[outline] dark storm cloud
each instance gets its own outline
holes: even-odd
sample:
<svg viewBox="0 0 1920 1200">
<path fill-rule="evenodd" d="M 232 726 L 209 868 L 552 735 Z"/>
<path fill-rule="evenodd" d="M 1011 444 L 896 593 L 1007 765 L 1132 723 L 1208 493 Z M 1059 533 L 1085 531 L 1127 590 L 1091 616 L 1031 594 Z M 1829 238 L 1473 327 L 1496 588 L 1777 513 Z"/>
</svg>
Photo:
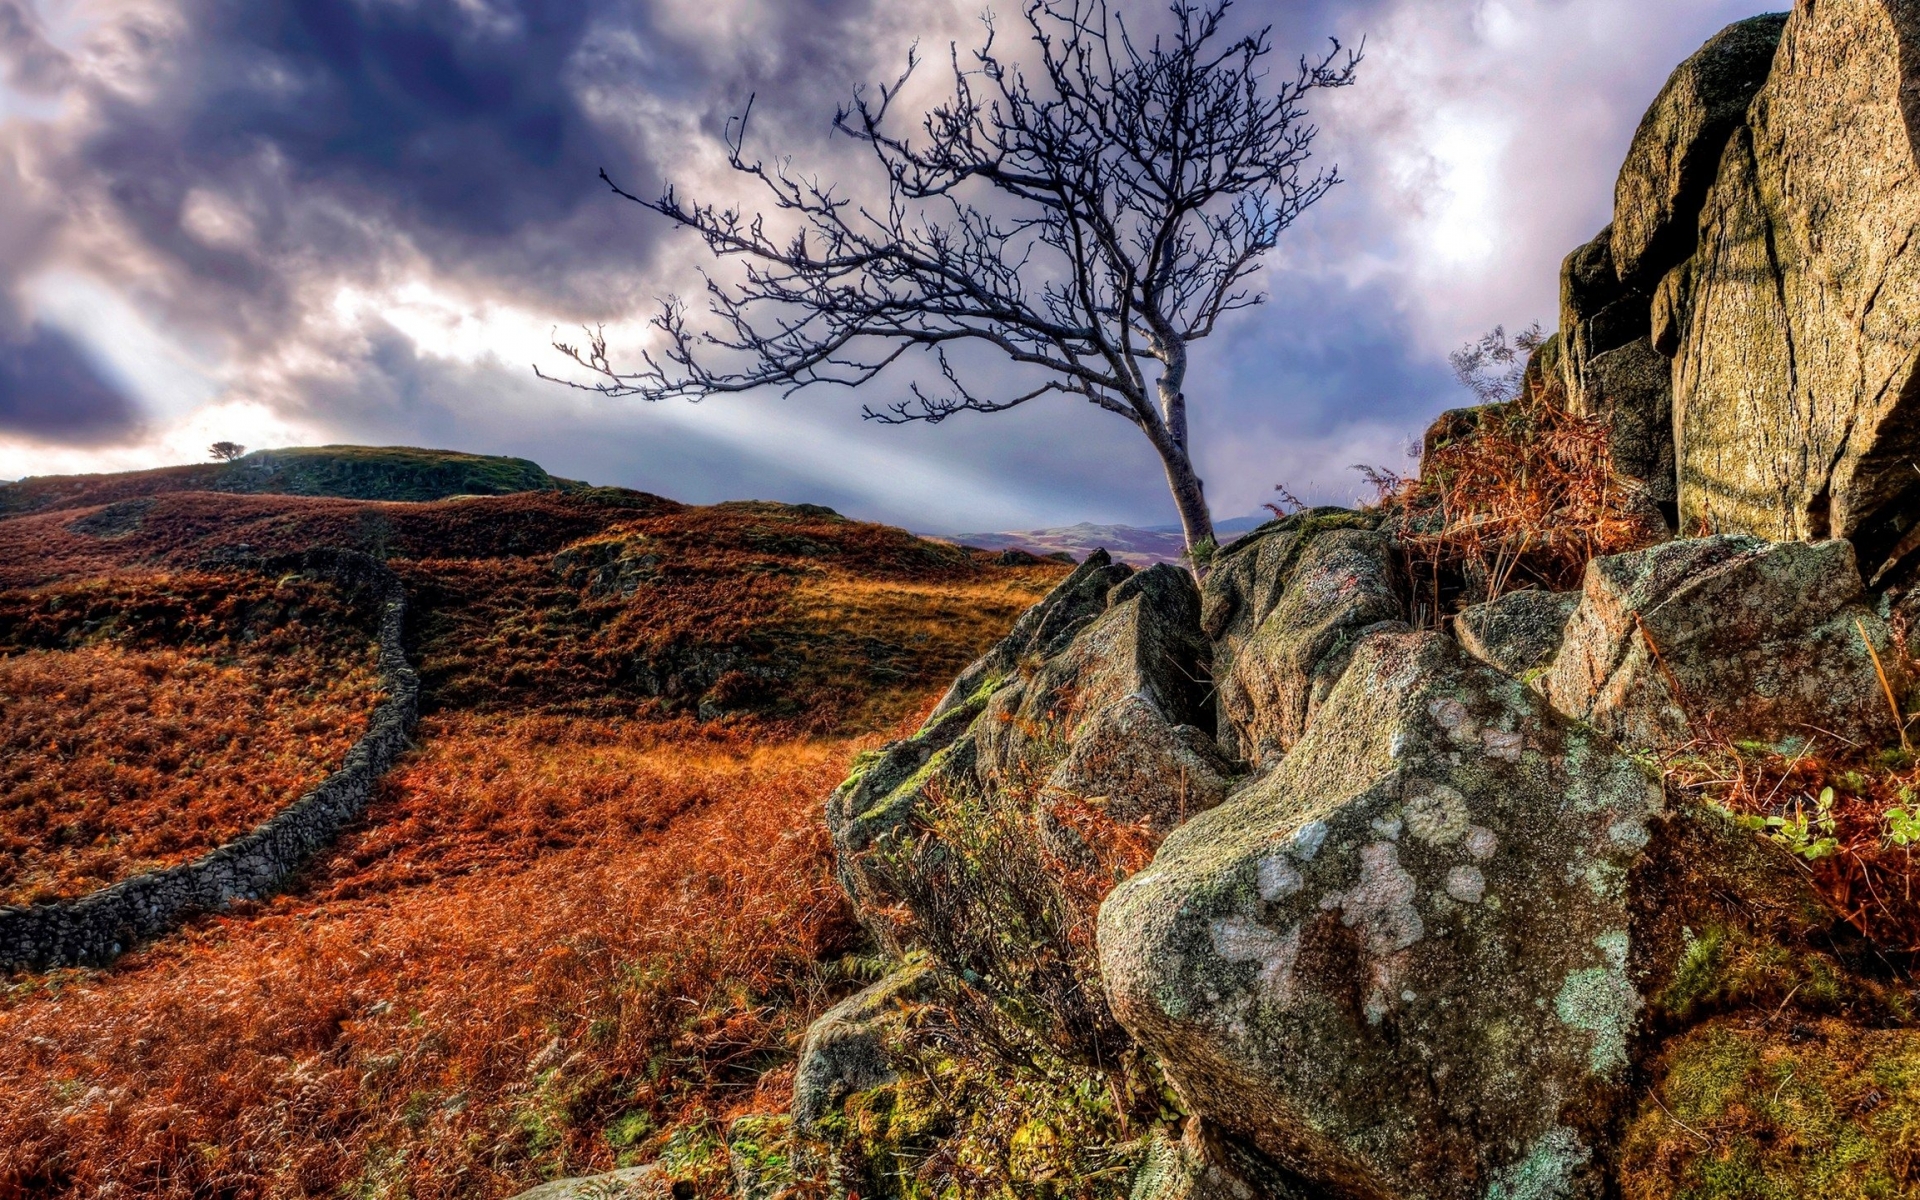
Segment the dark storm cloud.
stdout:
<svg viewBox="0 0 1920 1200">
<path fill-rule="evenodd" d="M 32 11 L 20 0 L 0 0 L 0 77 L 22 91 L 40 93 L 55 91 L 70 81 L 70 65 L 66 56 L 48 41 Z"/>
<path fill-rule="evenodd" d="M 432 259 L 553 288 L 585 256 L 637 265 L 644 242 L 617 238 L 604 219 L 559 240 L 533 237 L 588 210 L 608 209 L 593 183 L 599 167 L 633 173 L 629 148 L 590 119 L 566 85 L 566 68 L 593 30 L 594 9 L 582 0 L 522 4 L 500 15 L 446 0 L 404 4 L 356 4 L 338 0 L 240 0 L 191 5 L 178 57 L 157 72 L 155 94 L 130 97 L 102 92 L 97 125 L 82 147 L 81 160 L 140 238 L 201 280 L 279 311 L 288 303 L 293 271 L 377 267 L 392 232 L 409 238 Z M 264 250 L 205 244 L 182 225 L 183 208 L 193 188 L 209 188 L 231 200 L 254 226 Z"/>
<path fill-rule="evenodd" d="M 69 338 L 54 330 L 36 327 L 19 340 L 0 340 L 0 434 L 18 434 L 35 440 L 82 445 L 118 441 L 140 428 L 140 415 L 127 398 L 106 381 Z"/>
<path fill-rule="evenodd" d="M 731 86 L 727 76 L 769 73 L 774 91 L 804 92 L 810 79 L 846 77 L 821 62 L 846 46 L 831 36 L 833 26 L 863 3 L 797 3 L 772 22 L 747 63 L 736 48 L 688 43 L 663 27 L 655 4 L 604 0 L 413 0 L 385 3 L 326 0 L 197 0 L 182 9 L 186 32 L 137 96 L 100 88 L 97 119 L 74 165 L 93 177 L 141 239 L 206 285 L 245 297 L 268 326 L 290 306 L 301 273 L 377 271 L 391 259 L 396 236 L 446 272 L 595 316 L 622 302 L 664 228 L 612 198 L 596 175 L 603 168 L 631 190 L 652 194 L 676 166 L 646 161 L 647 132 L 619 112 L 619 96 L 672 97 L 710 110 L 712 133 L 752 87 Z M 190 191 L 199 187 L 221 195 L 249 220 L 261 246 L 210 245 L 182 222 Z M 774 103 L 762 109 L 774 129 L 804 106 Z M 594 96 L 613 98 L 608 112 L 588 111 Z M 810 118 L 822 129 L 831 103 Z"/>
<path fill-rule="evenodd" d="M 833 109 L 859 83 L 891 78 L 919 38 L 929 85 L 946 71 L 946 39 L 977 43 L 979 0 L 73 0 L 57 37 L 26 0 L 0 0 L 0 114 L 61 102 L 59 115 L 1 124 L 0 335 L 55 320 L 172 421 L 206 400 L 171 398 L 115 355 L 129 329 L 33 290 L 80 276 L 125 300 L 222 398 L 253 403 L 330 439 L 429 443 L 536 455 L 559 472 L 707 499 L 753 494 L 825 499 L 857 513 L 950 528 L 1088 517 L 1158 522 L 1169 514 L 1157 468 L 1134 432 L 1105 415 L 1063 402 L 931 429 L 881 429 L 859 423 L 859 406 L 894 394 L 719 399 L 696 408 L 594 402 L 531 379 L 531 359 L 553 368 L 547 329 L 642 318 L 660 293 L 698 289 L 699 245 L 598 183 L 601 167 L 642 196 L 672 180 L 696 197 L 763 204 L 717 164 L 720 133 L 757 92 L 751 149 L 858 190 L 872 175 L 854 144 L 828 134 Z M 1237 22 L 1275 22 L 1276 70 L 1333 36 L 1369 45 L 1360 87 L 1316 101 L 1319 161 L 1338 162 L 1349 181 L 1288 234 L 1263 279 L 1274 299 L 1196 350 L 1191 394 L 1208 492 L 1223 515 L 1250 511 L 1282 480 L 1316 500 L 1352 498 L 1351 461 L 1389 463 L 1432 414 L 1463 398 L 1446 373 L 1445 351 L 1495 323 L 1553 322 L 1557 260 L 1605 219 L 1612 165 L 1665 72 L 1717 26 L 1760 6 L 1747 0 L 1239 0 Z M 98 414 L 36 435 L 100 439 L 133 430 L 135 409 L 98 381 L 70 410 Z M 1003 46 L 1016 41 L 1018 3 L 1001 4 Z M 1142 24 L 1164 16 L 1161 0 L 1122 6 Z M 928 85 L 908 95 L 914 112 L 943 89 Z M 456 329 L 464 309 L 487 334 Z"/>
</svg>

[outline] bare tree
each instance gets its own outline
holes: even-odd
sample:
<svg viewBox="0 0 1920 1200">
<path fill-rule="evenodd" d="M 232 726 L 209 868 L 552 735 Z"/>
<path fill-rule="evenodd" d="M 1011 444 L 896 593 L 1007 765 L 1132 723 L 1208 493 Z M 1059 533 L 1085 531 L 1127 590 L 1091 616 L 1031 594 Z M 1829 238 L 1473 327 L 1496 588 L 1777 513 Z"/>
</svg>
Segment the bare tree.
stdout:
<svg viewBox="0 0 1920 1200">
<path fill-rule="evenodd" d="M 246 447 L 235 442 L 222 440 L 214 443 L 209 447 L 209 453 L 214 459 L 224 462 L 232 462 L 243 456 L 246 452 Z"/>
<path fill-rule="evenodd" d="M 1169 34 L 1140 42 L 1103 0 L 1028 0 L 1024 13 L 1033 45 L 1030 69 L 1000 54 L 991 17 L 983 47 L 967 56 L 952 48 L 953 96 L 921 119 L 919 135 L 893 131 L 892 108 L 919 62 L 915 53 L 894 85 L 857 90 L 833 126 L 869 147 L 885 181 L 885 205 L 857 204 L 832 184 L 745 155 L 750 105 L 726 130 L 731 166 L 762 183 L 796 232 L 776 235 L 761 214 L 685 200 L 671 187 L 651 202 L 629 194 L 602 172 L 612 190 L 698 233 L 716 255 L 745 261 L 739 282 L 707 281 L 711 325 L 696 333 L 677 297 L 653 320 L 666 342 L 632 371 L 615 368 L 600 330 L 584 345 L 555 347 L 602 378 L 584 386 L 608 395 L 696 399 L 772 386 L 789 393 L 824 383 L 856 387 L 871 382 L 912 351 L 928 355 L 942 383 L 909 382 L 903 399 L 864 412 L 881 423 L 939 422 L 959 412 L 1002 412 L 1051 394 L 1079 397 L 1134 424 L 1162 461 L 1195 569 L 1203 570 L 1215 540 L 1191 450 L 1186 390 L 1190 344 L 1214 332 L 1222 317 L 1266 299 L 1249 285 L 1262 257 L 1297 218 L 1339 181 L 1336 170 L 1307 172 L 1315 128 L 1305 120 L 1308 94 L 1353 83 L 1360 55 L 1339 45 L 1269 88 L 1270 30 L 1234 39 L 1221 29 L 1232 0 L 1175 1 Z"/>
</svg>

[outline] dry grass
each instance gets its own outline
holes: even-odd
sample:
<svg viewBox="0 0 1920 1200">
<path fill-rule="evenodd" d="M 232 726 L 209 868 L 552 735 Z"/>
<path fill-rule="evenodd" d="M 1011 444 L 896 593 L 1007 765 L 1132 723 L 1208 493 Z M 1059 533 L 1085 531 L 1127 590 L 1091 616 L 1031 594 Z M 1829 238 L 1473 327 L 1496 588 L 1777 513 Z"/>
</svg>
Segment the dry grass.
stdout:
<svg viewBox="0 0 1920 1200">
<path fill-rule="evenodd" d="M 911 726 L 949 679 L 1066 569 L 993 567 L 988 558 L 820 512 L 765 505 L 620 507 L 555 496 L 401 505 L 181 493 L 156 499 L 133 531 L 105 539 L 64 529 L 73 512 L 0 521 L 0 558 L 15 581 L 68 580 L 0 596 L 0 632 L 13 646 L 68 649 L 110 626 L 128 647 L 208 647 L 230 657 L 240 638 L 294 627 L 271 582 L 238 575 L 127 573 L 128 564 L 187 565 L 241 541 L 261 552 L 347 534 L 382 543 L 414 603 L 410 638 L 428 690 L 417 752 L 402 761 L 363 820 L 285 896 L 201 923 L 105 969 L 19 978 L 0 1007 L 0 1195 L 503 1197 L 547 1178 L 652 1158 L 678 1132 L 709 1129 L 732 1112 L 782 1108 L 796 1039 L 814 1012 L 854 984 L 836 971 L 855 934 L 831 871 L 819 807 L 856 751 Z M 646 671 L 717 652 L 767 673 L 765 687 L 714 719 L 695 719 L 704 698 L 648 691 Z M 555 572 L 552 552 L 583 536 L 641 540 L 658 565 L 631 596 L 584 586 Z"/>
<path fill-rule="evenodd" d="M 20 984 L 0 1015 L 0 1192 L 94 1193 L 105 1186 L 167 1196 L 506 1195 L 550 1175 L 609 1168 L 623 1155 L 646 1157 L 671 1124 L 782 1098 L 755 1092 L 829 994 L 823 968 L 851 933 L 817 809 L 859 743 L 806 741 L 775 745 L 641 732 L 617 722 L 461 717 L 432 720 L 422 730 L 423 751 L 395 774 L 366 821 L 298 891 L 249 914 L 209 921 L 106 972 L 66 973 Z"/>
<path fill-rule="evenodd" d="M 371 648 L 308 644 L 293 653 L 256 654 L 234 661 L 204 650 L 139 650 L 107 644 L 68 651 L 32 651 L 0 659 L 0 901 L 19 904 L 81 894 L 141 871 L 186 861 L 264 820 L 328 775 L 360 734 L 378 697 Z"/>
<path fill-rule="evenodd" d="M 1567 413 L 1557 390 L 1532 390 L 1508 404 L 1486 408 L 1471 431 L 1439 442 L 1429 452 L 1417 479 L 1404 479 L 1383 470 L 1367 473 L 1380 492 L 1379 502 L 1398 520 L 1402 556 L 1420 624 L 1433 624 L 1459 606 L 1490 599 L 1525 583 L 1560 592 L 1578 588 L 1586 563 L 1594 557 L 1640 549 L 1666 537 L 1660 515 L 1638 484 L 1613 473 L 1606 422 Z"/>
</svg>

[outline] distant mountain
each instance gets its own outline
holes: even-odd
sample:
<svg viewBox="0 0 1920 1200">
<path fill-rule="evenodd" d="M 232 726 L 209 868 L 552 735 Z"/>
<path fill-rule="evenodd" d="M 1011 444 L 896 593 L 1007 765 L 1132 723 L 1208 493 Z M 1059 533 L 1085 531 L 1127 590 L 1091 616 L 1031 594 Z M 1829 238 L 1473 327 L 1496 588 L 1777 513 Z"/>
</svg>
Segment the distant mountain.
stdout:
<svg viewBox="0 0 1920 1200">
<path fill-rule="evenodd" d="M 1184 540 L 1179 526 L 1140 527 L 1083 522 L 1071 526 L 949 535 L 921 535 L 968 546 L 991 550 L 1016 549 L 1043 556 L 1065 552 L 1080 561 L 1096 549 L 1106 549 L 1115 560 L 1138 566 L 1183 561 Z M 1273 519 L 1264 515 L 1233 518 L 1216 522 L 1216 532 L 1224 543 Z"/>
</svg>

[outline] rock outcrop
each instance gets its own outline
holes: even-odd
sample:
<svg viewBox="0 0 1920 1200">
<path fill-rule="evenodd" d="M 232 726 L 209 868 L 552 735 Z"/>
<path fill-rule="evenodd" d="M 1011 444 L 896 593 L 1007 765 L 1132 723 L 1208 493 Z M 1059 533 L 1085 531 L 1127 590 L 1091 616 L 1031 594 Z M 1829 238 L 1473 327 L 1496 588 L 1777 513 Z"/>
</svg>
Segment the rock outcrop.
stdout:
<svg viewBox="0 0 1920 1200">
<path fill-rule="evenodd" d="M 1400 628 L 1405 606 L 1396 589 L 1389 536 L 1370 527 L 1373 522 L 1349 513 L 1315 512 L 1281 521 L 1231 547 L 1209 576 L 1202 607 L 1202 628 L 1214 642 L 1214 674 L 1221 742 L 1227 753 L 1257 768 L 1276 760 L 1303 735 L 1311 719 L 1344 670 L 1354 646 L 1371 633 Z"/>
<path fill-rule="evenodd" d="M 863 918 L 889 948 L 928 950 L 929 974 L 900 976 L 947 999 L 971 994 L 1055 1053 L 1115 1072 L 1115 1096 L 1171 1085 L 1185 1118 L 1156 1132 L 1133 1178 L 1139 1200 L 1228 1195 L 1257 1200 L 1483 1200 L 1486 1196 L 1599 1197 L 1615 1186 L 1619 1130 L 1643 1098 L 1641 1066 L 1693 1023 L 1756 1001 L 1779 1008 L 1793 993 L 1751 989 L 1752 972 L 1720 959 L 1804 964 L 1845 993 L 1853 968 L 1828 956 L 1837 922 L 1784 851 L 1719 813 L 1670 797 L 1637 755 L 1711 720 L 1733 736 L 1778 737 L 1805 721 L 1882 740 L 1893 731 L 1866 642 L 1886 649 L 1888 629 L 1865 605 L 1848 543 L 1778 544 L 1721 536 L 1594 561 L 1581 594 L 1512 593 L 1459 614 L 1455 639 L 1402 625 L 1390 534 L 1364 515 L 1323 510 L 1274 522 L 1223 552 L 1199 596 L 1173 569 L 1134 574 L 1097 560 L 1080 568 L 963 677 L 918 734 L 864 761 L 828 805 L 841 876 Z M 796 1083 L 795 1137 L 851 1138 L 852 1119 L 904 1085 L 893 1065 L 898 979 L 848 1000 L 810 1033 Z M 1210 658 L 1220 682 L 1218 749 L 1209 743 L 1200 679 Z M 1675 716 L 1677 694 L 1712 702 Z M 857 1161 L 833 1142 L 826 1159 Z"/>
<path fill-rule="evenodd" d="M 1736 23 L 1719 32 L 1674 71 L 1638 126 L 1617 180 L 1609 247 L 1614 271 L 1621 282 L 1649 294 L 1668 271 L 1694 254 L 1699 213 L 1719 167 L 1722 151 L 1733 132 L 1745 123 L 1748 106 L 1767 79 L 1786 23 L 1786 14 L 1767 14 Z"/>
<path fill-rule="evenodd" d="M 944 969 L 1003 1000 L 1018 996 L 1038 1032 L 1071 1058 L 1111 1056 L 1120 1039 L 1091 970 L 1091 913 L 1113 884 L 1139 867 L 1169 828 L 1225 798 L 1230 768 L 1213 746 L 1207 702 L 1208 646 L 1200 631 L 1200 599 L 1189 574 L 1168 565 L 1137 572 L 1095 554 L 1018 622 L 1007 638 L 960 676 L 919 732 L 863 760 L 828 801 L 839 878 L 878 940 L 896 953 L 925 948 Z"/>
<path fill-rule="evenodd" d="M 1675 287 L 1680 329 L 1674 376 L 1682 525 L 1779 538 L 1845 537 L 1855 540 L 1870 574 L 1898 549 L 1920 511 L 1920 480 L 1908 464 L 1920 446 L 1920 390 L 1913 375 L 1920 342 L 1920 249 L 1912 237 L 1920 216 L 1920 158 L 1911 96 L 1920 83 L 1920 10 L 1885 0 L 1824 0 L 1794 8 L 1767 80 L 1724 152 L 1699 225 L 1699 249 Z"/>
<path fill-rule="evenodd" d="M 1580 604 L 1567 624 L 1565 640 L 1541 686 L 1553 705 L 1634 747 L 1671 748 L 1701 737 L 1774 743 L 1788 737 L 1838 739 L 1847 744 L 1877 745 L 1898 735 L 1891 700 L 1881 674 L 1898 663 L 1887 623 L 1861 601 L 1862 587 L 1850 543 L 1838 540 L 1816 543 L 1768 543 L 1746 536 L 1674 541 L 1642 552 L 1596 559 L 1588 567 Z"/>
<path fill-rule="evenodd" d="M 1748 106 L 1767 78 L 1786 18 L 1776 14 L 1752 18 L 1725 28 L 1676 70 L 1642 119 L 1616 182 L 1613 222 L 1591 242 L 1570 254 L 1562 267 L 1560 331 L 1542 365 L 1555 367 L 1572 412 L 1608 421 L 1615 469 L 1644 483 L 1650 497 L 1677 520 L 1678 487 L 1673 429 L 1673 377 L 1669 358 L 1677 348 L 1678 281 L 1695 248 L 1698 219 L 1727 142 L 1744 123 Z"/>
</svg>

